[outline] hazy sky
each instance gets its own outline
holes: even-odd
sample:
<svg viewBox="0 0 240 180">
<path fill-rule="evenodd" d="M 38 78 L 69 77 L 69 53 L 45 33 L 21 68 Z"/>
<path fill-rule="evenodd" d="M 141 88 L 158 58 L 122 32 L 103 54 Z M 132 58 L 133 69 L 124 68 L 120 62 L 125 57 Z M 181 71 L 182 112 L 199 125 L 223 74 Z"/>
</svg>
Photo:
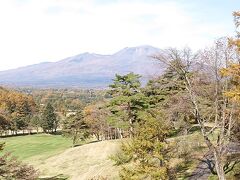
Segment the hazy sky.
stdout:
<svg viewBox="0 0 240 180">
<path fill-rule="evenodd" d="M 240 0 L 0 0 L 0 70 L 3 70 L 46 61 L 56 61 L 66 57 L 82 53 L 87 51 L 104 54 L 111 54 L 125 47 L 144 45 L 151 45 L 161 48 L 165 48 L 170 46 L 177 47 L 189 46 L 195 49 L 203 47 L 221 36 L 230 36 L 234 35 L 234 27 L 232 15 L 232 11 L 240 9 Z"/>
</svg>

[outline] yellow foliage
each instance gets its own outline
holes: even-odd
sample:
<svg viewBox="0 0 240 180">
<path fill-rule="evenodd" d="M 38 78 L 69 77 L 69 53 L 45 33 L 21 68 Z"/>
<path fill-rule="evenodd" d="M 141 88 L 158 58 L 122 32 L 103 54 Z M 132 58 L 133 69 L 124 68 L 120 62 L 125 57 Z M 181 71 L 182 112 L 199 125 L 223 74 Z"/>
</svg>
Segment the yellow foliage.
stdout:
<svg viewBox="0 0 240 180">
<path fill-rule="evenodd" d="M 225 92 L 225 95 L 229 97 L 234 100 L 240 101 L 240 64 L 231 64 L 228 68 L 224 68 L 220 71 L 222 75 L 222 76 L 227 77 L 229 77 L 231 79 L 231 83 L 232 87 L 231 89 Z"/>
</svg>

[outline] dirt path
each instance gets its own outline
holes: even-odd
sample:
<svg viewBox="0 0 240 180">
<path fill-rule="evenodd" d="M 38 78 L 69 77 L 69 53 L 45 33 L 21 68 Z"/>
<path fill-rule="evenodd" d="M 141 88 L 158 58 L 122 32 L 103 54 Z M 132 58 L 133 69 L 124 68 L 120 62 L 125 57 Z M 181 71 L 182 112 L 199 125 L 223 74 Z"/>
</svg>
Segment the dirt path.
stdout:
<svg viewBox="0 0 240 180">
<path fill-rule="evenodd" d="M 189 180 L 208 180 L 208 178 L 211 173 L 209 169 L 208 168 L 207 164 L 203 162 L 200 162 L 195 170 L 192 174 L 188 179 Z"/>
<path fill-rule="evenodd" d="M 110 155 L 114 154 L 118 151 L 120 143 L 119 141 L 104 141 L 102 142 L 93 143 L 73 148 L 69 149 L 62 153 L 56 156 L 50 158 L 46 160 L 42 163 L 36 166 L 39 168 L 40 172 L 46 175 L 51 176 L 55 176 L 59 174 L 69 175 L 71 180 L 86 180 L 90 179 L 94 177 L 106 177 L 109 179 L 118 179 L 118 167 L 114 166 L 112 161 L 109 158 Z"/>
<path fill-rule="evenodd" d="M 192 174 L 188 179 L 189 180 L 207 180 L 210 175 L 211 175 L 211 171 L 210 171 L 206 162 L 201 161 L 198 165 L 195 170 Z M 229 143 L 225 148 L 229 155 L 230 154 L 240 154 L 240 144 L 238 143 Z M 208 153 L 208 154 L 204 156 L 206 157 L 203 159 L 207 159 L 211 160 L 213 159 L 213 155 L 212 153 Z"/>
</svg>

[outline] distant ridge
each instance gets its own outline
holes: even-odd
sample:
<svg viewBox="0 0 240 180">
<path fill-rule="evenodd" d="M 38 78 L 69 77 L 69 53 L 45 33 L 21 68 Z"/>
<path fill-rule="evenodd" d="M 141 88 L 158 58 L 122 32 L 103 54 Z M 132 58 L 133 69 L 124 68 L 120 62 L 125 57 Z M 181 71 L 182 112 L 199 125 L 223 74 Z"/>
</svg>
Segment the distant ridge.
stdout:
<svg viewBox="0 0 240 180">
<path fill-rule="evenodd" d="M 131 72 L 137 73 L 141 75 L 145 81 L 151 77 L 161 73 L 164 68 L 152 59 L 151 56 L 160 53 L 160 49 L 146 45 L 145 46 L 129 47 L 123 49 L 111 55 L 103 55 L 87 52 L 55 62 L 45 62 L 15 69 L 0 72 L 0 85 L 20 86 L 31 87 L 70 87 L 93 88 L 106 88 L 111 81 L 116 73 L 121 74 L 125 74 Z"/>
</svg>

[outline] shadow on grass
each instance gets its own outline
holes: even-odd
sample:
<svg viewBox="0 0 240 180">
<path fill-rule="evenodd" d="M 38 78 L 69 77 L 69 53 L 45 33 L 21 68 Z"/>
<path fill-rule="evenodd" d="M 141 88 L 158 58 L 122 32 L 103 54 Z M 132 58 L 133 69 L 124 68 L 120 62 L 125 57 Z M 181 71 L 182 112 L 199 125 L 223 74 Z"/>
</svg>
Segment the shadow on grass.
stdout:
<svg viewBox="0 0 240 180">
<path fill-rule="evenodd" d="M 44 177 L 40 178 L 42 177 L 38 178 L 38 180 L 68 180 L 69 178 L 70 177 L 63 174 L 58 174 L 60 175 L 49 177 Z"/>
<path fill-rule="evenodd" d="M 191 176 L 191 172 L 189 172 L 189 169 L 191 169 L 194 163 L 191 161 L 185 161 L 184 164 L 181 165 L 177 167 L 176 171 L 177 173 L 177 178 L 186 179 L 187 179 Z"/>
<path fill-rule="evenodd" d="M 26 136 L 33 135 L 42 134 L 57 135 L 62 135 L 62 132 L 60 131 L 56 131 L 58 132 L 45 133 L 47 132 L 39 132 L 38 133 L 36 132 L 26 133 L 22 134 L 24 133 L 14 134 L 8 135 L 0 136 L 0 138 L 4 138 L 13 137 Z"/>
<path fill-rule="evenodd" d="M 46 134 L 42 132 L 36 133 L 38 132 L 33 132 L 31 133 L 20 134 L 16 134 L 8 135 L 0 136 L 0 138 L 5 138 L 12 137 L 25 136 L 33 135 L 42 134 Z"/>
<path fill-rule="evenodd" d="M 79 144 L 74 145 L 73 147 L 77 147 L 82 146 L 87 144 L 98 143 L 96 142 L 100 142 L 102 141 L 94 140 L 96 141 L 92 141 Z"/>
<path fill-rule="evenodd" d="M 49 134 L 53 135 L 62 135 L 63 134 L 62 131 L 57 131 Z"/>
</svg>

